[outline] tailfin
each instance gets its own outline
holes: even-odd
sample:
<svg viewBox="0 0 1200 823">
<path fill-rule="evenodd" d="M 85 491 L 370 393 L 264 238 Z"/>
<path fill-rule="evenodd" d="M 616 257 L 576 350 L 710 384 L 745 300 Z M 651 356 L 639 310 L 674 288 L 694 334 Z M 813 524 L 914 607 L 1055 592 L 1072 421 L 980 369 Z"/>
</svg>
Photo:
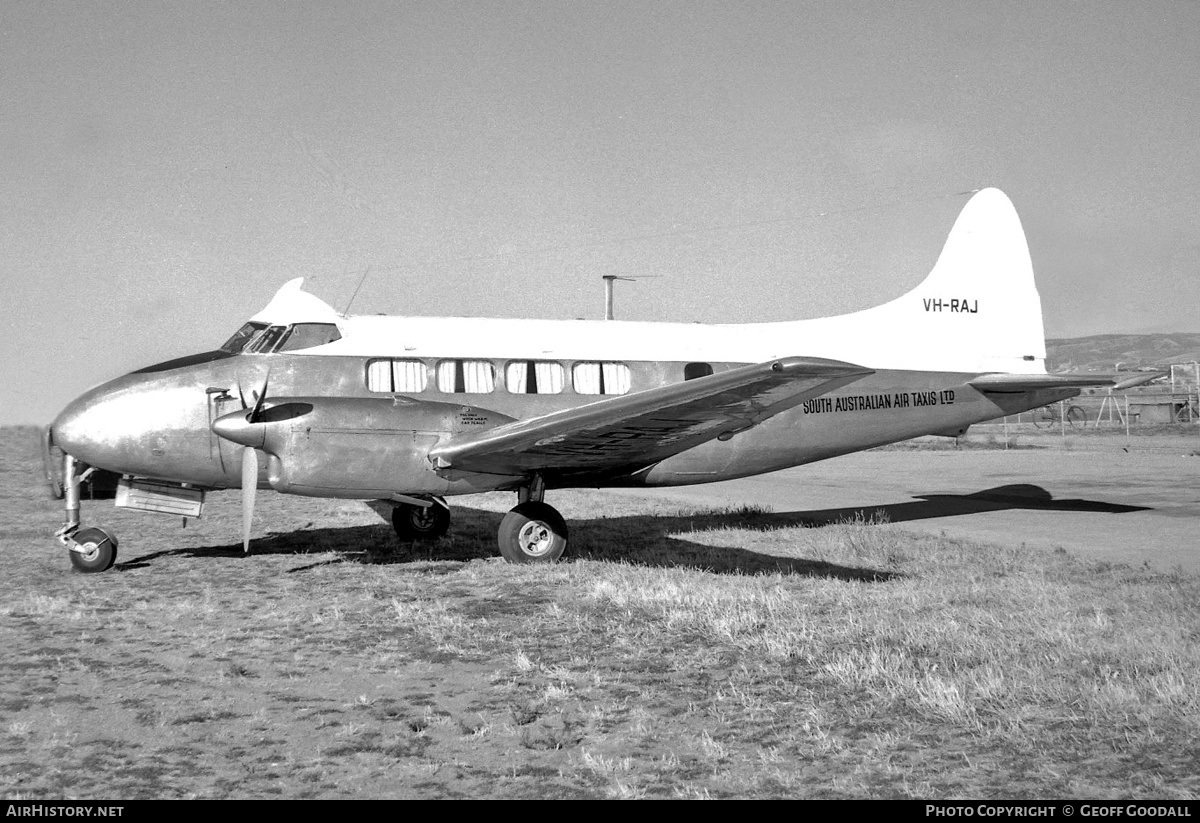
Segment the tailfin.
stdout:
<svg viewBox="0 0 1200 823">
<path fill-rule="evenodd" d="M 872 362 L 872 358 L 856 360 L 876 368 L 887 366 L 918 370 L 1036 374 L 1045 372 L 1045 347 L 1040 298 L 1036 288 L 1026 239 L 1015 209 L 1006 195 L 997 189 L 987 187 L 974 195 L 961 212 L 931 273 L 919 286 L 901 297 L 875 308 L 825 320 L 836 337 L 861 333 L 877 343 L 882 338 L 891 341 L 886 363 Z"/>
</svg>

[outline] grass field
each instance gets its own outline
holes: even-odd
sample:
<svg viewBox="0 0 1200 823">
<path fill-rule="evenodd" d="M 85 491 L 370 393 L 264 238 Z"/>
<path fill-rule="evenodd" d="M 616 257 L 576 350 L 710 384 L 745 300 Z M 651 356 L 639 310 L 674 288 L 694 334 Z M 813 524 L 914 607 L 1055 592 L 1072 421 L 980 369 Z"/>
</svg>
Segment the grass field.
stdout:
<svg viewBox="0 0 1200 823">
<path fill-rule="evenodd" d="M 77 575 L 51 537 L 63 510 L 42 493 L 32 430 L 0 430 L 0 549 L 8 570 L 0 602 L 0 794 L 6 798 L 768 798 L 1195 798 L 1200 792 L 1200 582 L 1193 576 L 1085 563 L 1068 555 L 921 537 L 861 520 L 807 529 L 760 511 L 680 511 L 622 493 L 556 492 L 551 497 L 573 528 L 573 559 L 550 567 L 514 567 L 495 559 L 495 528 L 512 495 L 465 498 L 447 540 L 414 552 L 399 551 L 390 529 L 362 504 L 260 495 L 253 556 L 241 556 L 237 493 L 211 494 L 203 520 L 188 523 L 86 503 L 85 521 L 112 526 L 123 540 L 117 568 L 104 575 Z"/>
</svg>

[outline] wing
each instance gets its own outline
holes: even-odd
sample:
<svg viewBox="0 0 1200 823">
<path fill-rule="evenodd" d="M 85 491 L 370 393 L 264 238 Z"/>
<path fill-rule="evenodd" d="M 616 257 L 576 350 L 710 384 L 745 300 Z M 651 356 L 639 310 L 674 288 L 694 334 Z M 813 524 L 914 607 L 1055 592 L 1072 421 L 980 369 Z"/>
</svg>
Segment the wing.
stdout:
<svg viewBox="0 0 1200 823">
<path fill-rule="evenodd" d="M 726 439 L 806 400 L 852 382 L 874 372 L 867 368 L 832 360 L 793 357 L 741 367 L 721 373 L 609 399 L 527 420 L 517 421 L 465 437 L 457 437 L 433 449 L 429 456 L 438 470 L 460 470 L 498 474 L 520 474 L 538 471 L 561 476 L 571 474 L 614 474 L 641 468 L 715 438 Z"/>
<path fill-rule="evenodd" d="M 1147 372 L 1122 380 L 1112 376 L 1092 374 L 985 374 L 968 382 L 973 388 L 986 393 L 1020 393 L 1046 389 L 1056 389 L 1096 387 L 1108 387 L 1118 390 L 1122 390 L 1148 382 L 1160 376 L 1159 372 Z"/>
</svg>

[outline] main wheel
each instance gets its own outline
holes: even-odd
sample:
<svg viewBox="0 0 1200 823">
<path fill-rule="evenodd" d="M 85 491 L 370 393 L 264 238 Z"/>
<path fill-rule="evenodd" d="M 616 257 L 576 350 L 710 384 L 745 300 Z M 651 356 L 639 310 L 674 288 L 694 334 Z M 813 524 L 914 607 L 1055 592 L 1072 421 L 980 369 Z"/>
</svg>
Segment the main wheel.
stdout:
<svg viewBox="0 0 1200 823">
<path fill-rule="evenodd" d="M 69 551 L 71 563 L 79 571 L 85 573 L 98 573 L 108 570 L 116 562 L 118 543 L 117 538 L 98 528 L 88 528 L 77 532 L 72 539 L 83 551 Z"/>
<path fill-rule="evenodd" d="M 563 555 L 567 547 L 568 531 L 564 520 L 554 508 L 544 503 L 526 502 L 517 506 L 505 515 L 498 532 L 498 542 L 501 555 L 510 563 L 554 562 Z"/>
<path fill-rule="evenodd" d="M 431 541 L 442 537 L 448 530 L 450 522 L 450 513 L 447 507 L 438 502 L 434 502 L 430 505 L 425 507 L 408 504 L 398 504 L 392 510 L 392 525 L 398 537 L 405 541 Z"/>
</svg>

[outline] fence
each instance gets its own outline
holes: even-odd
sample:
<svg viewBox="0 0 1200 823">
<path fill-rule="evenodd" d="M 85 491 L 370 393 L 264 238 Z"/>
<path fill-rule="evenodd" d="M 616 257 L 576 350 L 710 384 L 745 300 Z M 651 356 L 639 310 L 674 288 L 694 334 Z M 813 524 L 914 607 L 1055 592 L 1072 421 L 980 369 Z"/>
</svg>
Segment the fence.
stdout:
<svg viewBox="0 0 1200 823">
<path fill-rule="evenodd" d="M 1129 430 L 1137 427 L 1169 425 L 1185 426 L 1200 423 L 1200 392 L 1191 386 L 1178 381 L 1171 386 L 1153 387 L 1119 394 L 1103 390 L 1093 390 L 1071 399 L 993 421 L 991 425 L 1027 425 L 1052 432 L 1082 432 L 1089 429 L 1118 428 Z"/>
</svg>

